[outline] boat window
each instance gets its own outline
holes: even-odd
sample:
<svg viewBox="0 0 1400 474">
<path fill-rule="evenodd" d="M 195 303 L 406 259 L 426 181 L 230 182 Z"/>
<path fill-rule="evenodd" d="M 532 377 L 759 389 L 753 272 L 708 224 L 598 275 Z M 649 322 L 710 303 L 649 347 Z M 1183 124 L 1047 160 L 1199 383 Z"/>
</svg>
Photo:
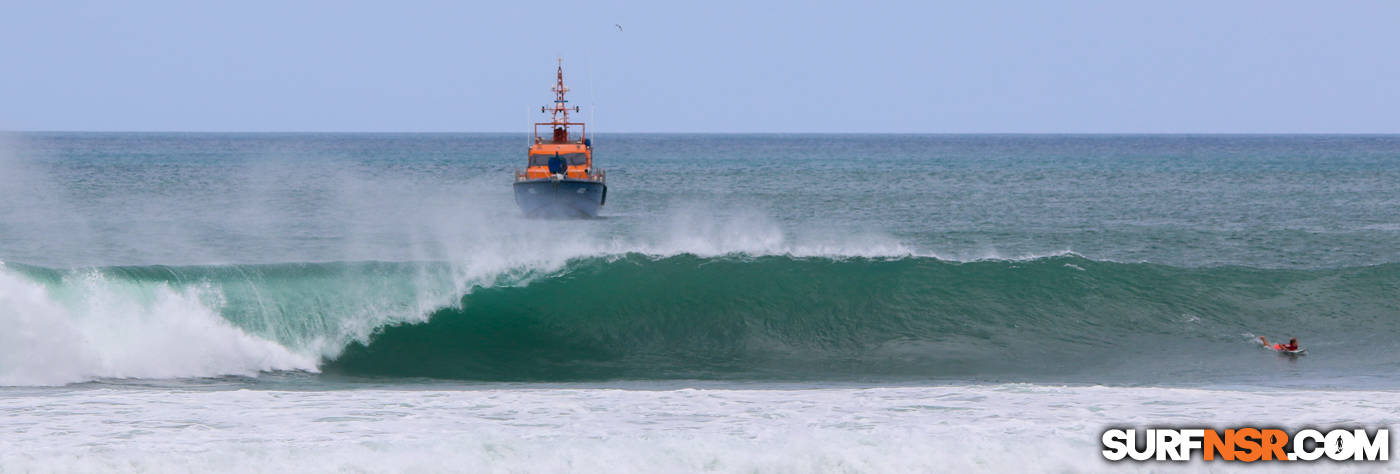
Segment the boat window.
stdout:
<svg viewBox="0 0 1400 474">
<path fill-rule="evenodd" d="M 584 153 L 560 153 L 559 157 L 566 160 L 569 166 L 582 166 L 587 164 L 587 159 Z M 550 158 L 555 155 L 549 154 L 532 154 L 529 158 L 529 166 L 548 166 Z"/>
</svg>

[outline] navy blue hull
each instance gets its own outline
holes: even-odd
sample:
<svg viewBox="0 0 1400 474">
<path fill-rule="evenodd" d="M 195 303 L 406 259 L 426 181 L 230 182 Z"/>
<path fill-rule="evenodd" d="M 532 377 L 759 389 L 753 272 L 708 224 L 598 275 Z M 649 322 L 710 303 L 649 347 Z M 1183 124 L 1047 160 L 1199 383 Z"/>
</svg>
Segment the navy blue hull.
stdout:
<svg viewBox="0 0 1400 474">
<path fill-rule="evenodd" d="M 546 178 L 542 179 L 514 182 L 515 201 L 526 216 L 560 218 L 596 217 L 606 198 L 606 184 L 594 181 L 563 179 L 558 181 Z"/>
</svg>

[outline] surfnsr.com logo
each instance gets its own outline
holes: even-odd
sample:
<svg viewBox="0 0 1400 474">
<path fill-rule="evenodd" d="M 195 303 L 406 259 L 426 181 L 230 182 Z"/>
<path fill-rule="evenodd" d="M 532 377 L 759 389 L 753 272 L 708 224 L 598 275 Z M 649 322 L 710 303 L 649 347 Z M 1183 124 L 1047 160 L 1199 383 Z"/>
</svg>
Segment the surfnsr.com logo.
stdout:
<svg viewBox="0 0 1400 474">
<path fill-rule="evenodd" d="M 1281 429 L 1235 428 L 1221 431 L 1213 429 L 1108 429 L 1102 434 L 1103 456 L 1110 461 L 1129 459 L 1137 461 L 1190 461 L 1198 450 L 1203 461 L 1217 460 L 1241 462 L 1272 461 L 1314 461 L 1325 458 L 1337 461 L 1389 461 L 1388 429 L 1380 428 L 1370 435 L 1363 429 L 1335 429 L 1325 432 L 1313 429 L 1303 429 L 1291 434 Z"/>
</svg>

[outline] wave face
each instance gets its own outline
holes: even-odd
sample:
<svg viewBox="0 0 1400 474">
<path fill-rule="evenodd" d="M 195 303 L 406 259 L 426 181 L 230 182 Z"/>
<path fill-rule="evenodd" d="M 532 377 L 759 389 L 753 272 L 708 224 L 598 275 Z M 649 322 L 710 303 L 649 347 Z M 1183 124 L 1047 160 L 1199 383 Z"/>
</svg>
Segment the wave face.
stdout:
<svg viewBox="0 0 1400 474">
<path fill-rule="evenodd" d="M 507 271 L 468 285 L 455 266 L 439 263 L 346 263 L 167 267 L 163 266 L 60 270 L 14 264 L 0 265 L 0 320 L 9 330 L 0 335 L 0 385 L 58 384 L 109 377 L 194 377 L 292 370 L 355 376 L 544 381 L 687 378 L 782 380 L 951 377 L 1002 380 L 1049 380 L 1144 384 L 1326 379 L 1336 377 L 1386 377 L 1397 366 L 1400 264 L 1317 270 L 1256 269 L 1239 267 L 1183 268 L 1152 264 L 1103 262 L 1070 254 L 1021 260 L 951 262 L 929 257 L 658 256 L 625 254 L 572 259 L 555 269 Z M 1273 359 L 1250 342 L 1256 333 L 1276 337 L 1298 336 L 1313 354 L 1303 363 Z"/>
<path fill-rule="evenodd" d="M 384 327 L 367 343 L 354 343 L 326 368 L 348 374 L 500 380 L 564 380 L 606 378 L 748 378 L 781 379 L 894 377 L 1050 378 L 1137 383 L 1237 379 L 1257 375 L 1260 352 L 1252 345 L 1252 332 L 1299 337 L 1319 351 L 1341 356 L 1310 365 L 1318 372 L 1294 375 L 1358 374 L 1396 359 L 1356 347 L 1397 347 L 1389 337 L 1397 327 L 1394 295 L 1400 287 L 1400 265 L 1305 271 L 1234 268 L 1184 269 L 1160 265 L 1101 262 L 1071 255 L 1017 261 L 948 262 L 932 258 L 699 257 L 687 255 L 659 258 L 635 255 L 575 260 L 564 270 L 523 286 L 479 288 L 462 298 L 460 306 L 435 311 L 428 322 Z"/>
</svg>

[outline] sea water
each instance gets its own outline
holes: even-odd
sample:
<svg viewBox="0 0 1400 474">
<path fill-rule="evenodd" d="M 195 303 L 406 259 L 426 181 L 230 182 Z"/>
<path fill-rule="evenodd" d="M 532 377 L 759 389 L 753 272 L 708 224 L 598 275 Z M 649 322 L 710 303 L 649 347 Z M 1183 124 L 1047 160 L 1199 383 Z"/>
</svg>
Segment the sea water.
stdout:
<svg viewBox="0 0 1400 474">
<path fill-rule="evenodd" d="M 1222 469 L 1223 464 L 1109 464 L 1100 456 L 1099 435 L 1108 427 L 1196 426 L 1385 427 L 1400 416 L 1400 136 L 605 135 L 596 140 L 596 163 L 608 172 L 609 197 L 601 219 L 524 220 L 512 201 L 510 181 L 528 145 L 525 135 L 26 133 L 0 137 L 0 471 L 528 471 L 903 472 L 977 469 L 1031 471 Z M 1253 340 L 1298 337 L 1310 355 L 1294 358 L 1263 351 Z M 1377 468 L 1326 463 L 1325 468 Z"/>
</svg>

